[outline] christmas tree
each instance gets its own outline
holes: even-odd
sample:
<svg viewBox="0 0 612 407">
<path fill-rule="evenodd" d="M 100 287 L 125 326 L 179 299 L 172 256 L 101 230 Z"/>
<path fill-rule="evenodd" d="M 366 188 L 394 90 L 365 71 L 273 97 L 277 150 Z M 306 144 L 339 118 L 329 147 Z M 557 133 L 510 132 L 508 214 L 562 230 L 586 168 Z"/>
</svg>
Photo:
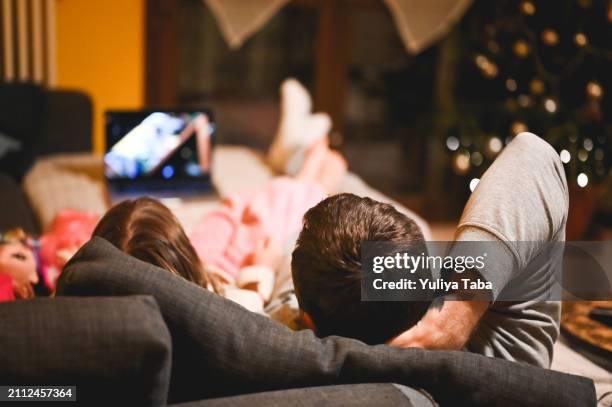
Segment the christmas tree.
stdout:
<svg viewBox="0 0 612 407">
<path fill-rule="evenodd" d="M 608 0 L 503 0 L 497 1 L 477 0 L 461 24 L 463 36 L 460 66 L 455 92 L 457 97 L 455 112 L 446 137 L 446 144 L 455 173 L 465 178 L 471 190 L 477 185 L 479 177 L 513 136 L 524 131 L 530 131 L 542 137 L 554 146 L 566 168 L 568 184 L 584 188 L 603 180 L 611 175 L 612 149 L 612 126 L 610 122 L 612 58 L 612 2 Z"/>
</svg>

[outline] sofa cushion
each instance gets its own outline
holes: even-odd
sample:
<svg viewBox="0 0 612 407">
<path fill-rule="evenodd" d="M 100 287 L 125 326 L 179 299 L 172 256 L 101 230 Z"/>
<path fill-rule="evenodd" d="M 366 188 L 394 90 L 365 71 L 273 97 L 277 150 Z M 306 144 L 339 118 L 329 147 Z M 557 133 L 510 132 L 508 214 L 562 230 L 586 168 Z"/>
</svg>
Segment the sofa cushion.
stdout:
<svg viewBox="0 0 612 407">
<path fill-rule="evenodd" d="M 41 153 L 45 155 L 59 153 L 90 152 L 92 148 L 92 101 L 88 95 L 78 90 L 52 89 L 45 92 L 46 119 L 44 129 L 45 140 Z"/>
<path fill-rule="evenodd" d="M 155 297 L 172 335 L 173 347 L 173 363 L 169 401 L 176 402 L 273 390 L 346 383 L 393 382 L 427 390 L 439 403 L 468 404 L 497 404 L 577 406 L 596 403 L 593 382 L 588 379 L 458 351 L 453 352 L 395 348 L 384 345 L 369 346 L 355 340 L 332 336 L 320 340 L 309 330 L 295 332 L 263 316 L 252 313 L 236 304 L 168 272 L 124 254 L 104 239 L 95 237 L 75 255 L 66 267 L 58 283 L 57 295 L 121 295 L 148 294 Z"/>
<path fill-rule="evenodd" d="M 104 214 L 108 210 L 106 186 L 103 177 L 103 158 L 89 154 L 72 153 L 74 154 L 59 154 L 38 158 L 23 180 L 23 189 L 35 214 L 43 232 L 47 232 L 59 213 L 67 209 L 100 215 Z"/>
<path fill-rule="evenodd" d="M 40 152 L 44 137 L 43 133 L 45 109 L 45 94 L 43 89 L 38 85 L 23 83 L 0 83 L 0 171 L 9 175 L 18 180 L 25 174 L 35 158 Z"/>
<path fill-rule="evenodd" d="M 4 385 L 53 385 L 76 386 L 76 398 L 80 405 L 115 405 L 118 399 L 126 405 L 165 405 L 167 396 L 171 364 L 171 342 L 169 333 L 153 297 L 133 296 L 109 298 L 50 298 L 21 301 L 0 304 L 0 382 Z"/>
<path fill-rule="evenodd" d="M 293 407 L 345 406 L 352 407 L 386 406 L 401 407 L 433 407 L 437 405 L 424 393 L 405 386 L 386 383 L 368 384 L 358 384 L 312 387 L 307 388 L 258 393 L 246 395 L 205 400 L 174 405 L 176 407 L 249 407 L 254 406 L 283 407 L 289 404 Z"/>
<path fill-rule="evenodd" d="M 0 191 L 3 191 L 0 195 L 0 231 L 6 231 L 13 228 L 19 227 L 23 229 L 28 233 L 32 234 L 36 234 L 38 230 L 32 211 L 26 199 L 22 190 L 15 180 L 10 176 L 0 172 Z"/>
</svg>

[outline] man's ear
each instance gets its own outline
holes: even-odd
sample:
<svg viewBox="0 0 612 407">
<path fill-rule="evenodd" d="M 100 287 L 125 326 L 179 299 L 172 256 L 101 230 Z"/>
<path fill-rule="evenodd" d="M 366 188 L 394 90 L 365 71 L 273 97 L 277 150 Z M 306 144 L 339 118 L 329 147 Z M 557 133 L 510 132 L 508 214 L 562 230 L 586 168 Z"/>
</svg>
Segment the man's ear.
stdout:
<svg viewBox="0 0 612 407">
<path fill-rule="evenodd" d="M 312 319 L 308 313 L 302 310 L 302 319 L 307 327 L 316 333 L 316 327 Z"/>
</svg>

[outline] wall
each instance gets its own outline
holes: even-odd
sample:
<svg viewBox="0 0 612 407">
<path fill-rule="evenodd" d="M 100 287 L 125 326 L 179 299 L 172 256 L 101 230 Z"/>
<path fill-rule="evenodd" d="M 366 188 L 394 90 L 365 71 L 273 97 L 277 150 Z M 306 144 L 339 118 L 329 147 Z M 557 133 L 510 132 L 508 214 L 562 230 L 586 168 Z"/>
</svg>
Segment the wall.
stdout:
<svg viewBox="0 0 612 407">
<path fill-rule="evenodd" d="M 89 94 L 93 101 L 94 111 L 93 145 L 95 152 L 102 153 L 104 148 L 103 114 L 105 110 L 115 108 L 139 108 L 144 104 L 145 12 L 145 0 L 56 0 L 56 51 L 57 87 L 79 89 Z"/>
</svg>

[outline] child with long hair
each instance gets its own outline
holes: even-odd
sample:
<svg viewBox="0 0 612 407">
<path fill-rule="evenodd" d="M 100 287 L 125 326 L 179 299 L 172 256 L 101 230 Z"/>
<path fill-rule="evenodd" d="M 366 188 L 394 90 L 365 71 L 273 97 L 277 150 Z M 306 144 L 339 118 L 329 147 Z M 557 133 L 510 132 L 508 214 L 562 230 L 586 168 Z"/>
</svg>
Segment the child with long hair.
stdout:
<svg viewBox="0 0 612 407">
<path fill-rule="evenodd" d="M 159 201 L 147 197 L 122 202 L 109 210 L 99 222 L 93 234 L 107 240 L 124 252 L 143 261 L 156 265 L 199 285 L 214 291 L 236 301 L 252 311 L 263 311 L 264 304 L 270 300 L 274 283 L 275 273 L 282 255 L 279 244 L 299 232 L 303 215 L 310 208 L 326 197 L 346 171 L 346 163 L 339 154 L 329 149 L 324 140 L 313 145 L 306 153 L 302 167 L 295 177 L 277 177 L 262 188 L 231 195 L 223 201 L 220 208 L 205 215 L 189 238 L 172 212 Z"/>
<path fill-rule="evenodd" d="M 109 210 L 94 230 L 93 235 L 104 238 L 123 251 L 139 259 L 161 267 L 201 286 L 215 291 L 243 305 L 250 310 L 262 312 L 264 306 L 271 298 L 276 274 L 282 255 L 281 244 L 299 233 L 304 213 L 334 191 L 337 184 L 346 173 L 346 162 L 339 153 L 330 149 L 326 135 L 329 130 L 329 119 L 323 114 L 310 115 L 310 99 L 305 89 L 294 80 L 284 82 L 282 89 L 282 113 L 281 124 L 271 152 L 272 161 L 277 169 L 295 175 L 277 177 L 262 188 L 257 188 L 228 196 L 218 209 L 205 215 L 199 224 L 195 226 L 189 238 L 172 212 L 157 200 L 145 198 L 122 202 Z"/>
</svg>

